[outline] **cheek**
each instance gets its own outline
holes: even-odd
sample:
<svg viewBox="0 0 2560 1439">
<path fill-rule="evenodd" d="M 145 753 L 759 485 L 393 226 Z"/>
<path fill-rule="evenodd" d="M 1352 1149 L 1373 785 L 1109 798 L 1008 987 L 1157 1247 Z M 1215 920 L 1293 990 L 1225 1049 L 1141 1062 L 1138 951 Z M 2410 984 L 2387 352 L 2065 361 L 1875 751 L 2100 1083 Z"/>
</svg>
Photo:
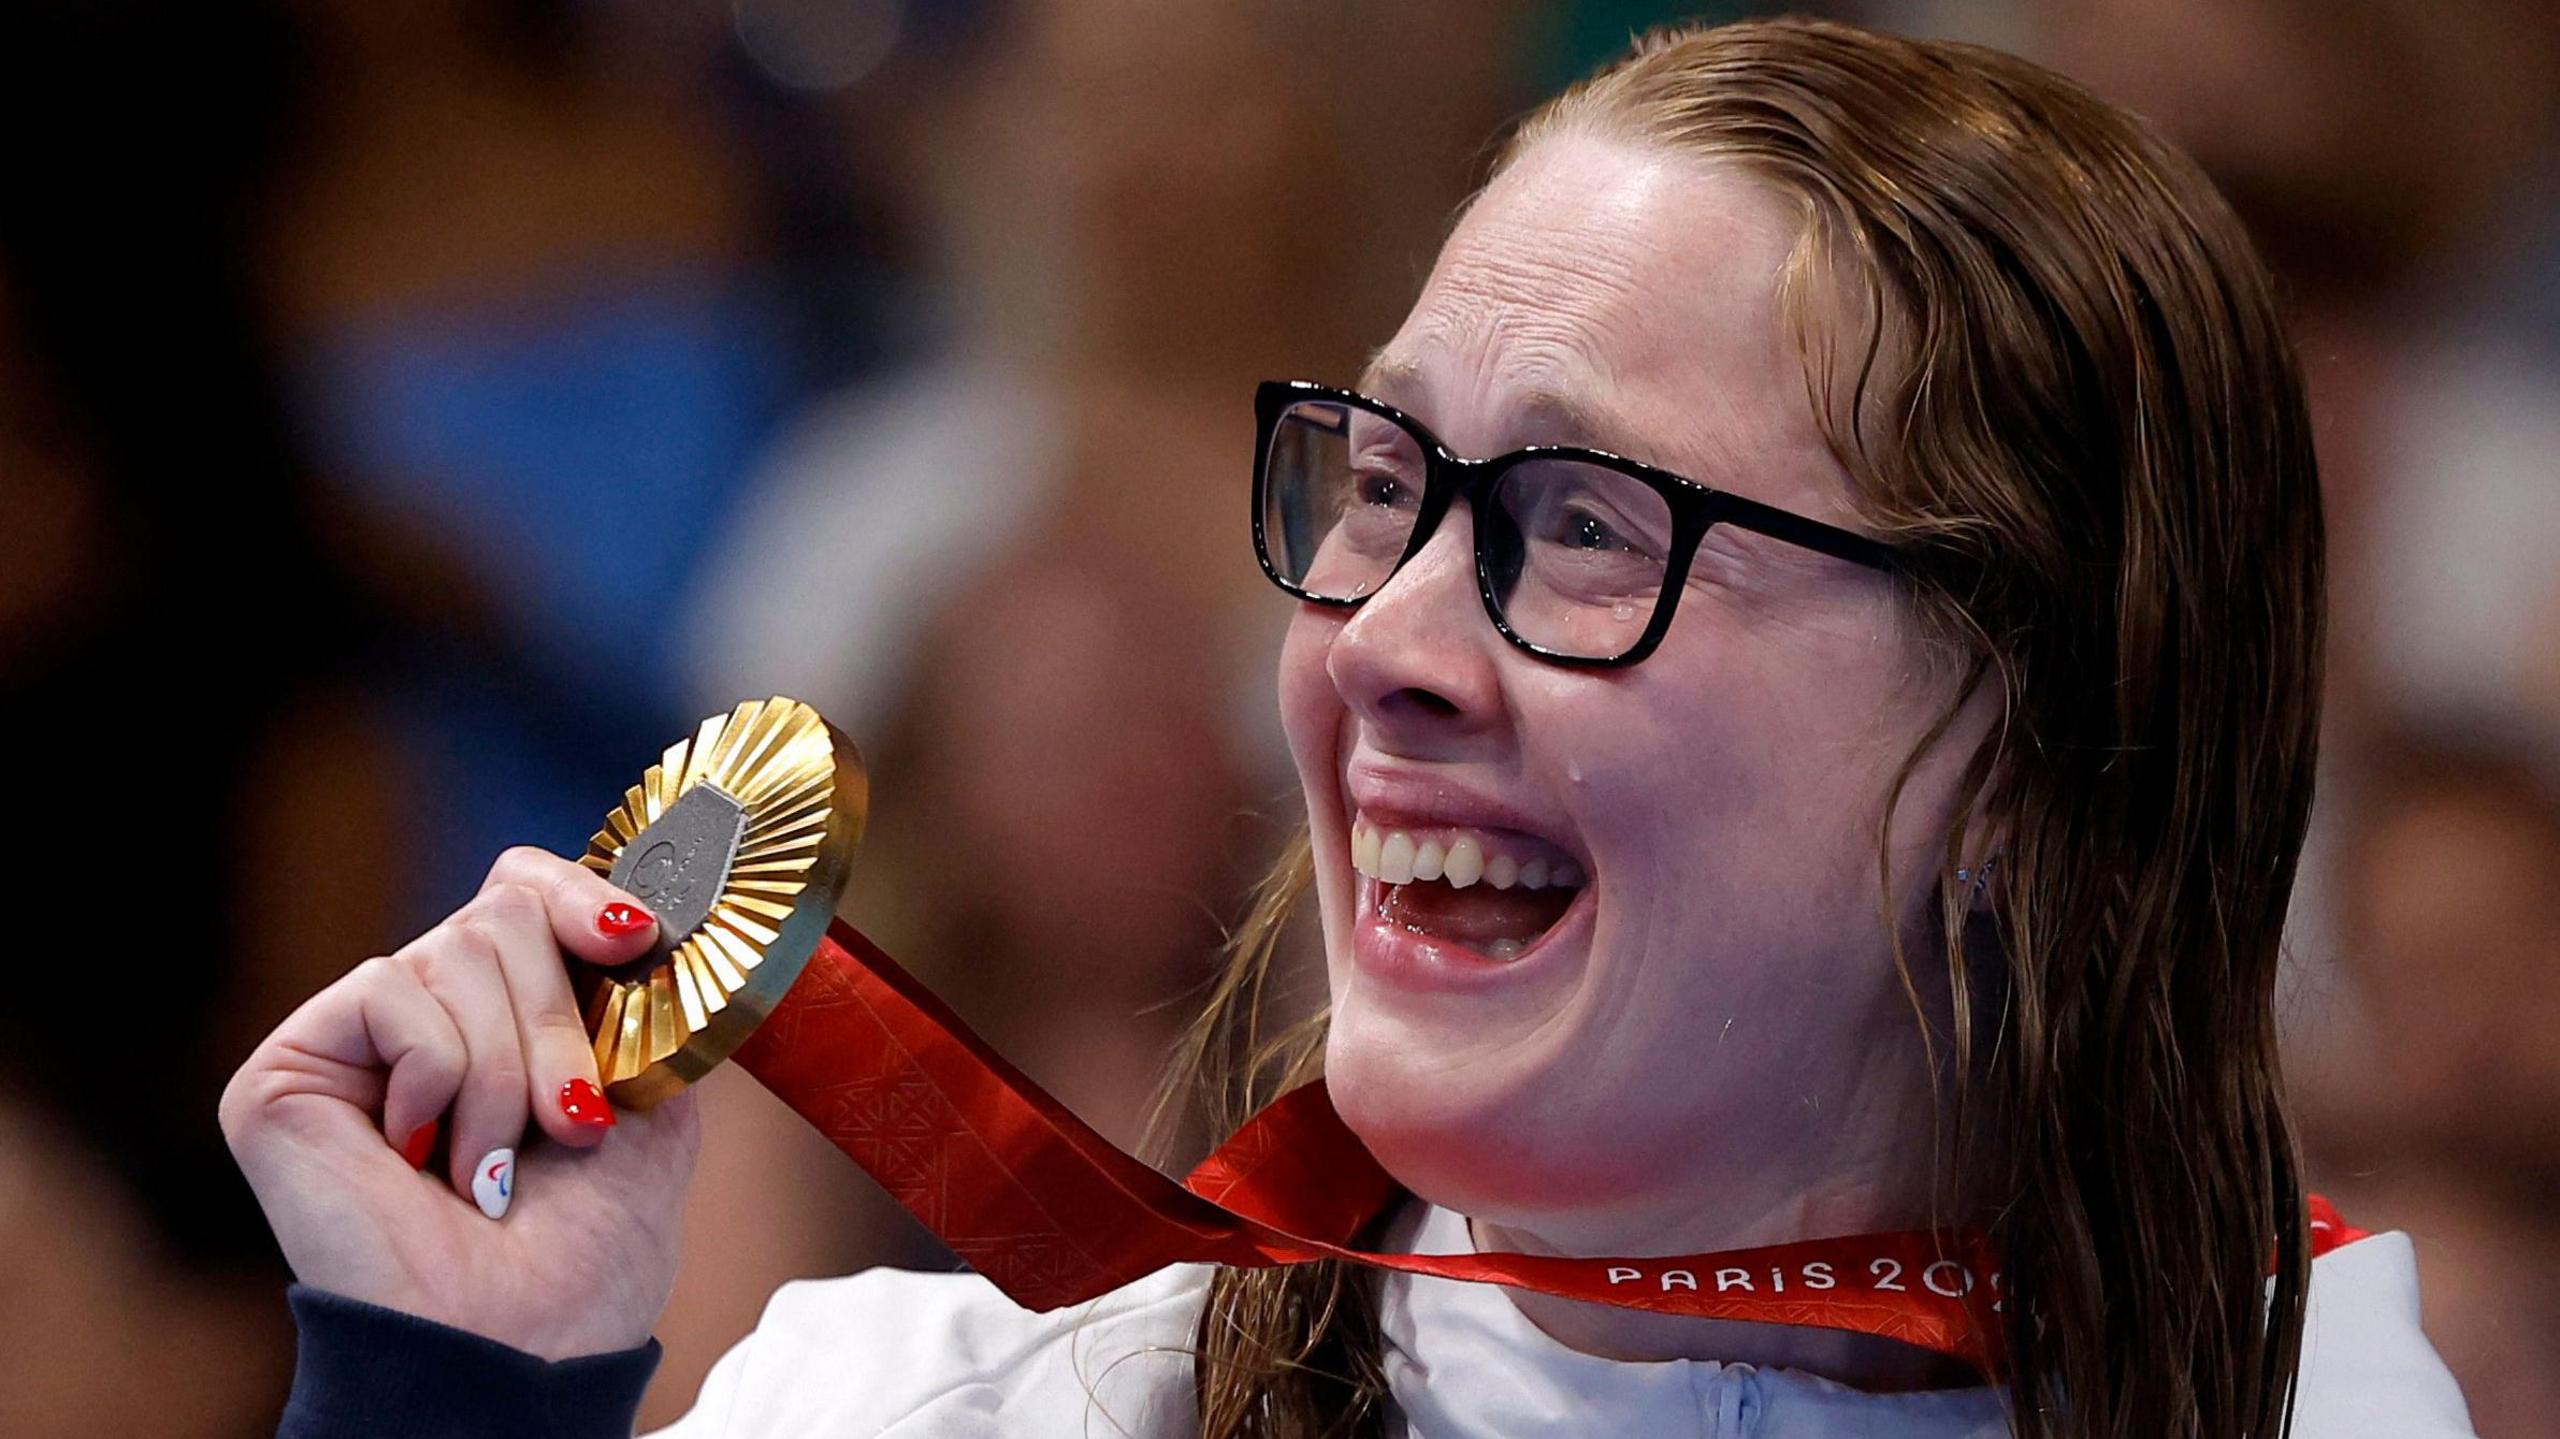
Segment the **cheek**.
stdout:
<svg viewBox="0 0 2560 1439">
<path fill-rule="evenodd" d="M 1533 768 L 1551 777 L 1601 869 L 1632 879 L 1662 864 L 1684 870 L 1695 867 L 1700 839 L 1756 807 L 1772 771 L 1761 759 L 1768 743 L 1764 718 L 1754 712 L 1755 687 L 1665 650 L 1634 672 L 1600 686 L 1558 692 L 1522 725 Z"/>
<path fill-rule="evenodd" d="M 1346 920 L 1350 898 L 1338 893 L 1341 871 L 1348 866 L 1347 837 L 1337 819 L 1343 807 L 1339 792 L 1342 732 L 1348 710 L 1325 667 L 1331 644 L 1343 623 L 1337 613 L 1302 605 L 1284 640 L 1278 671 L 1278 695 L 1285 732 L 1306 805 L 1315 864 L 1318 905 L 1329 961 L 1347 953 Z"/>
<path fill-rule="evenodd" d="M 1321 797 L 1315 780 L 1330 771 L 1345 706 L 1326 669 L 1331 643 L 1342 627 L 1342 617 L 1311 605 L 1302 605 L 1286 635 L 1278 667 L 1278 697 L 1284 729 L 1293 758 L 1311 800 Z"/>
<path fill-rule="evenodd" d="M 1847 944 L 1853 928 L 1871 919 L 1875 889 L 1875 823 L 1900 741 L 1877 734 L 1884 697 L 1850 681 L 1857 672 L 1841 663 L 1795 670 L 1749 660 L 1750 651 L 1729 644 L 1662 653 L 1608 691 L 1606 713 L 1583 705 L 1564 723 L 1544 727 L 1542 769 L 1565 780 L 1572 814 L 1598 861 L 1612 948 L 1718 957 L 1720 967 Z M 1612 981 L 1658 998 L 1660 991 L 1728 981 L 1687 966 L 1632 964 Z"/>
</svg>

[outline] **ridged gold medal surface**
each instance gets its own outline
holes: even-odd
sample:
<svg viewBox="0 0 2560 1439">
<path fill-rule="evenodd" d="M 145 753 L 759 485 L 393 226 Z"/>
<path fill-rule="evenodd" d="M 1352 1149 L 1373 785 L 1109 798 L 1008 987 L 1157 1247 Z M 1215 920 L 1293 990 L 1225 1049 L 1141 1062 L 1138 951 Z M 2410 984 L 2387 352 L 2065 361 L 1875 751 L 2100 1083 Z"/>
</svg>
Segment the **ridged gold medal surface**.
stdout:
<svg viewBox="0 0 2560 1439">
<path fill-rule="evenodd" d="M 775 696 L 705 719 L 695 735 L 672 746 L 606 817 L 581 862 L 639 897 L 661 921 L 658 949 L 642 962 L 609 972 L 576 965 L 588 1030 L 608 1097 L 617 1105 L 646 1109 L 711 1070 L 751 1033 L 797 979 L 831 920 L 867 816 L 867 779 L 854 745 L 804 702 Z"/>
</svg>

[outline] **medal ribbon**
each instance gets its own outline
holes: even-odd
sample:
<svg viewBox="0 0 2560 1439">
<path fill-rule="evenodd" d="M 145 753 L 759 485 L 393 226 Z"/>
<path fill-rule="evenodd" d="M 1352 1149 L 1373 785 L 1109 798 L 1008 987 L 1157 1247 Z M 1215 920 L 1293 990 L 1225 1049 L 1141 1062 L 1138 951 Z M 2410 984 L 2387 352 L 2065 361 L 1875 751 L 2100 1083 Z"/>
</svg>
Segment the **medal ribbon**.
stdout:
<svg viewBox="0 0 2560 1439">
<path fill-rule="evenodd" d="M 1995 1372 L 2000 1321 L 1998 1265 L 1980 1236 L 1919 1231 L 1822 1239 L 1695 1256 L 1598 1259 L 1503 1253 L 1399 1255 L 1357 1247 L 1406 1196 L 1337 1116 L 1321 1080 L 1296 1089 L 1264 1109 L 1179 1184 L 1111 1144 L 990 1049 L 941 1001 L 852 927 L 838 920 L 786 995 L 733 1058 L 877 1181 L 908 1211 L 1017 1304 L 1042 1311 L 1085 1302 L 1172 1264 L 1191 1261 L 1255 1269 L 1329 1259 L 1677 1315 L 1852 1330 L 1910 1343 Z M 2313 1199 L 2315 1249 L 2362 1237 Z"/>
</svg>

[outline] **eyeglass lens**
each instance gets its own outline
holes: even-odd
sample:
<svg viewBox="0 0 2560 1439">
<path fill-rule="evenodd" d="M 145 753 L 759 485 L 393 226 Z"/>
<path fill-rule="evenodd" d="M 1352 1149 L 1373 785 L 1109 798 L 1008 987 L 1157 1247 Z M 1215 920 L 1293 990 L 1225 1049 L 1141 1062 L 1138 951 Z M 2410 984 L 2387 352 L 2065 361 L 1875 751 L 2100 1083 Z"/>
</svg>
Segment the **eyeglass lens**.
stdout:
<svg viewBox="0 0 2560 1439">
<path fill-rule="evenodd" d="M 1515 635 L 1544 650 L 1582 658 L 1611 660 L 1631 651 L 1646 630 L 1662 594 L 1674 527 L 1669 504 L 1651 485 L 1608 467 L 1573 460 L 1529 458 L 1505 469 L 1475 505 L 1476 548 L 1499 614 Z M 1325 600 L 1361 599 L 1383 586 L 1413 538 L 1428 473 L 1422 444 L 1399 424 L 1363 409 L 1334 402 L 1305 399 L 1280 414 L 1265 458 L 1264 541 L 1273 569 L 1299 589 Z"/>
</svg>

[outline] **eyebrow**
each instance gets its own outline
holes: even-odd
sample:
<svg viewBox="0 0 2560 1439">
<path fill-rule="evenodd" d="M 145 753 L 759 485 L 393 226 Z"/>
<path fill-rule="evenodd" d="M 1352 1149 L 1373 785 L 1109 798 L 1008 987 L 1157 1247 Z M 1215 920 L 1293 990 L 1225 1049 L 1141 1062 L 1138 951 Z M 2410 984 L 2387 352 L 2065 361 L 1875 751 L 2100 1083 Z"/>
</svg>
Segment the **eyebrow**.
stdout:
<svg viewBox="0 0 2560 1439">
<path fill-rule="evenodd" d="M 1370 353 L 1355 383 L 1355 389 L 1363 393 L 1375 394 L 1379 389 L 1409 383 L 1419 370 L 1418 363 L 1411 360 L 1389 363 L 1383 346 Z"/>
<path fill-rule="evenodd" d="M 1524 395 L 1515 408 L 1547 428 L 1563 433 L 1569 442 L 1626 456 L 1623 425 L 1582 399 L 1558 390 L 1538 389 Z M 1389 361 L 1383 349 L 1372 353 L 1355 387 L 1359 391 L 1408 409 L 1415 408 L 1382 392 L 1388 390 L 1408 390 L 1421 371 L 1419 362 L 1412 359 Z"/>
</svg>

